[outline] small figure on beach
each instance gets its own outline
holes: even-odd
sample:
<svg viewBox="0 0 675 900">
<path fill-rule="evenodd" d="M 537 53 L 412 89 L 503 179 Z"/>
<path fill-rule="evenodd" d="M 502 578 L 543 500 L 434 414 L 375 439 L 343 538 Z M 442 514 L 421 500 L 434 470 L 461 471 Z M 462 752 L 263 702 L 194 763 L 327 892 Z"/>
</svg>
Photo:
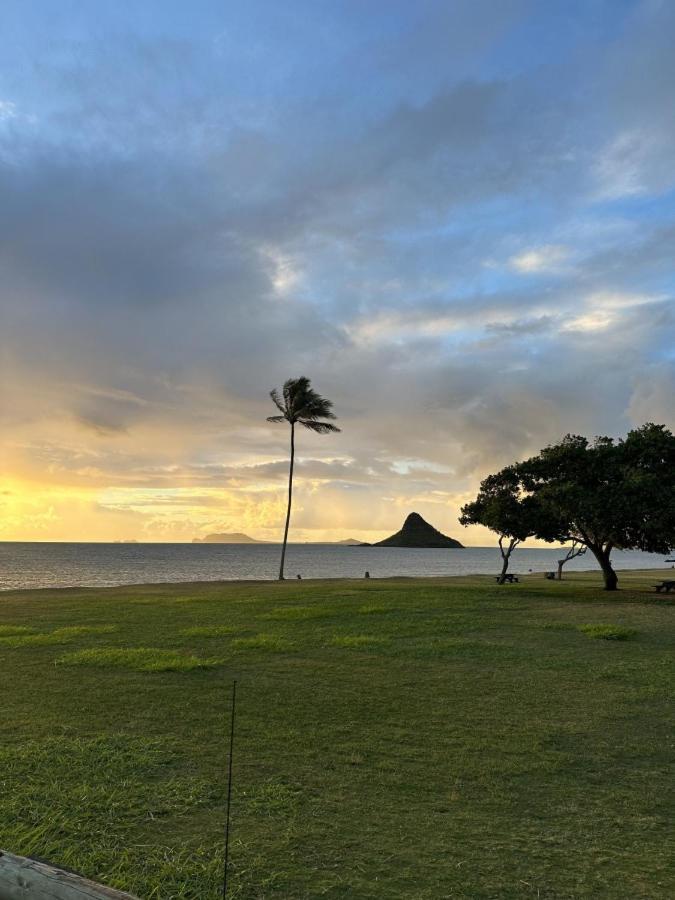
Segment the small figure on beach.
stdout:
<svg viewBox="0 0 675 900">
<path fill-rule="evenodd" d="M 370 578 L 370 574 L 369 571 L 366 571 L 364 576 L 367 580 L 368 579 Z"/>
<path fill-rule="evenodd" d="M 302 580 L 302 576 L 299 574 L 297 574 L 297 578 L 298 580 Z"/>
</svg>

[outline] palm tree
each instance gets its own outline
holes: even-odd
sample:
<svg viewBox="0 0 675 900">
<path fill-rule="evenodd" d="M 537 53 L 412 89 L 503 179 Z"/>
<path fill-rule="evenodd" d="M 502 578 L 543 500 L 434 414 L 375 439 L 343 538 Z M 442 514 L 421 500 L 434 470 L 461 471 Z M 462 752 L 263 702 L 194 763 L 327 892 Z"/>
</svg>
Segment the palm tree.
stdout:
<svg viewBox="0 0 675 900">
<path fill-rule="evenodd" d="M 290 379 L 284 383 L 281 394 L 274 388 L 269 395 L 281 414 L 268 417 L 267 421 L 277 423 L 288 422 L 291 427 L 290 459 L 287 512 L 279 574 L 279 580 L 284 580 L 284 565 L 291 511 L 295 445 L 295 426 L 300 425 L 320 434 L 324 434 L 341 431 L 336 426 L 324 420 L 333 420 L 337 418 L 332 411 L 332 402 L 322 397 L 311 388 L 310 380 L 305 377 Z"/>
</svg>

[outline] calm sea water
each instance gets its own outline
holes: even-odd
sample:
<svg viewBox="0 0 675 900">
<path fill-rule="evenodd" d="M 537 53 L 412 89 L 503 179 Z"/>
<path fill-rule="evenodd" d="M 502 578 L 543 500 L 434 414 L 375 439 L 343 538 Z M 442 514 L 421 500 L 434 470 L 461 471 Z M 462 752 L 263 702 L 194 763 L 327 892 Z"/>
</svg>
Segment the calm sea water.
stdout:
<svg viewBox="0 0 675 900">
<path fill-rule="evenodd" d="M 280 547 L 274 544 L 246 545 L 186 544 L 26 543 L 0 543 L 0 590 L 77 586 L 107 586 L 148 583 L 253 579 L 275 579 L 278 571 Z M 287 547 L 286 577 L 321 578 L 362 577 L 367 569 L 373 577 L 400 576 L 432 576 L 497 573 L 501 567 L 498 548 L 467 548 L 462 550 L 381 548 L 298 544 Z M 516 573 L 553 570 L 561 549 L 534 549 L 520 548 L 512 556 L 511 570 Z M 632 552 L 615 552 L 613 557 L 616 569 L 665 568 L 665 556 Z M 598 568 L 592 556 L 587 554 L 568 563 L 568 568 L 576 570 Z"/>
</svg>

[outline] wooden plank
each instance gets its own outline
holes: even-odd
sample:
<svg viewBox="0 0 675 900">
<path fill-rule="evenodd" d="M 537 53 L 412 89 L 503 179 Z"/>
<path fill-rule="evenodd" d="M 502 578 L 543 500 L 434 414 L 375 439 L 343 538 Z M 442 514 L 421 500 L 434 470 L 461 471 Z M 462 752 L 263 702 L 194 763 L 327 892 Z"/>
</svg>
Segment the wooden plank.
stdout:
<svg viewBox="0 0 675 900">
<path fill-rule="evenodd" d="M 22 857 L 0 850 L 0 900 L 139 900 L 130 894 L 97 884 L 87 879 L 45 863 Z"/>
</svg>

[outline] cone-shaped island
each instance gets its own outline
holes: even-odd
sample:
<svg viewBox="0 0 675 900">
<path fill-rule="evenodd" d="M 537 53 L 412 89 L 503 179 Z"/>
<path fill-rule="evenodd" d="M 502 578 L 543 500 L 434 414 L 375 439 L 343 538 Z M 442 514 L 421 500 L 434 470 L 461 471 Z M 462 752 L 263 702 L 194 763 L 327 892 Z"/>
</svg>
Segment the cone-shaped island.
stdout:
<svg viewBox="0 0 675 900">
<path fill-rule="evenodd" d="M 417 513 L 413 512 L 408 515 L 400 531 L 389 537 L 372 545 L 373 546 L 419 548 L 463 549 L 463 545 L 458 541 L 441 533 L 426 521 Z"/>
</svg>

